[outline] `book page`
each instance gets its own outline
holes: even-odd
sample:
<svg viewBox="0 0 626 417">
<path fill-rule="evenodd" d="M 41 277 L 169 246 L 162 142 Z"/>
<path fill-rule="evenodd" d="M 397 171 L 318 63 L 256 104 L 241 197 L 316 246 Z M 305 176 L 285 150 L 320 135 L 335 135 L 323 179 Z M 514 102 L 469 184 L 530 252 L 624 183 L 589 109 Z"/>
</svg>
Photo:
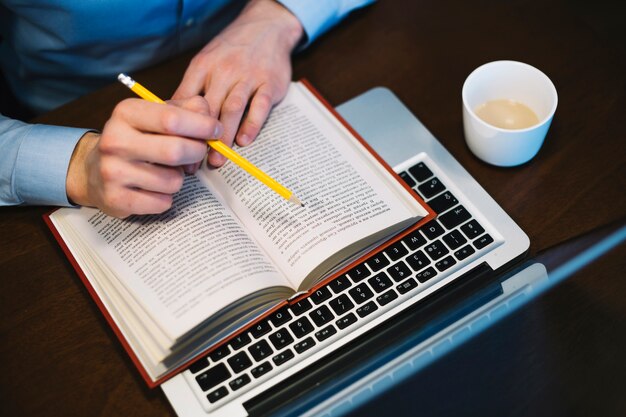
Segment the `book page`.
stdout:
<svg viewBox="0 0 626 417">
<path fill-rule="evenodd" d="M 264 288 L 289 285 L 248 235 L 239 221 L 214 193 L 204 187 L 197 177 L 187 177 L 182 190 L 175 197 L 173 208 L 160 215 L 132 216 L 124 220 L 112 218 L 95 209 L 88 208 L 59 210 L 51 216 L 62 217 L 84 241 L 79 245 L 105 261 L 119 281 L 127 288 L 134 299 L 171 339 L 175 340 L 201 322 L 236 300 Z"/>
<path fill-rule="evenodd" d="M 298 207 L 286 201 L 232 163 L 228 163 L 219 169 L 203 169 L 202 174 L 210 184 L 219 189 L 235 212 L 272 258 L 274 262 L 293 283 L 295 288 L 299 287 L 302 280 L 326 259 L 352 243 L 413 217 L 426 214 L 425 210 L 404 190 L 416 207 L 399 198 L 397 189 L 386 179 L 381 177 L 380 164 L 363 156 L 362 145 L 351 136 L 345 128 L 321 110 L 299 84 L 293 84 L 287 97 L 274 109 L 256 141 L 250 146 L 237 149 L 242 155 L 296 194 L 306 207 Z M 386 175 L 397 185 L 397 181 L 385 171 Z"/>
</svg>

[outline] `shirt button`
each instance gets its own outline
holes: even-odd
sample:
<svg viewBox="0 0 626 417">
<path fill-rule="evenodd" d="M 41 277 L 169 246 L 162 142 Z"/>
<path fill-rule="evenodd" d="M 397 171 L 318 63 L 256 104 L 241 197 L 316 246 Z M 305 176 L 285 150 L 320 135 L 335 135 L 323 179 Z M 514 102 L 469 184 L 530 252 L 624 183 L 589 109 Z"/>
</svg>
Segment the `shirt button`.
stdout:
<svg viewBox="0 0 626 417">
<path fill-rule="evenodd" d="M 188 27 L 192 26 L 194 24 L 195 20 L 192 18 L 190 18 L 185 21 L 185 26 Z"/>
</svg>

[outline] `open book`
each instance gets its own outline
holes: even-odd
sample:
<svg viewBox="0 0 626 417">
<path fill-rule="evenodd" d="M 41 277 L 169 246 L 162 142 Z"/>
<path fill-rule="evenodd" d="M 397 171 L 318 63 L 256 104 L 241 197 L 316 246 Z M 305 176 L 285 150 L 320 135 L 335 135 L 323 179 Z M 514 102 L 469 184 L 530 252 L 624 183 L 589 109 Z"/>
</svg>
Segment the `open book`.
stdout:
<svg viewBox="0 0 626 417">
<path fill-rule="evenodd" d="M 229 161 L 218 170 L 203 166 L 196 175 L 187 177 L 170 210 L 160 215 L 132 216 L 123 220 L 112 218 L 93 208 L 61 208 L 47 216 L 46 220 L 91 293 L 148 383 L 154 386 L 209 348 L 300 292 L 310 290 L 332 278 L 332 272 L 348 265 L 362 255 L 420 220 L 428 221 L 434 214 L 306 84 L 293 82 L 286 97 L 273 111 L 253 145 L 239 149 L 241 154 L 297 194 L 306 206 L 296 208 Z"/>
</svg>

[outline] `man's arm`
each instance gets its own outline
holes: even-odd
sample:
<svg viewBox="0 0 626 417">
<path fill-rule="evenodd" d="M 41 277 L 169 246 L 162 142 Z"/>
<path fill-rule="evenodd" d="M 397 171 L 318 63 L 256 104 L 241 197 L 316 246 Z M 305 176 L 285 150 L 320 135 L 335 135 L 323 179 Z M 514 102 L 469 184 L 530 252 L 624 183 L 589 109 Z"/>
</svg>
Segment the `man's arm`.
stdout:
<svg viewBox="0 0 626 417">
<path fill-rule="evenodd" d="M 88 130 L 45 125 L 34 125 L 11 119 L 0 115 L 0 205 L 18 205 L 23 204 L 67 206 L 71 205 L 66 192 L 66 177 L 71 155 L 77 143 Z"/>
<path fill-rule="evenodd" d="M 97 207 L 108 214 L 122 218 L 134 214 L 162 213 L 171 206 L 174 194 L 182 188 L 185 166 L 194 165 L 203 159 L 207 151 L 206 138 L 219 137 L 224 133 L 221 124 L 209 115 L 208 106 L 205 99 L 197 96 L 186 100 L 175 101 L 169 106 L 136 99 L 129 99 L 119 102 L 100 134 L 86 130 L 43 125 L 31 125 L 3 117 L 0 118 L 0 201 L 2 205 L 16 204 L 67 205 L 76 204 Z"/>
<path fill-rule="evenodd" d="M 324 33 L 337 24 L 353 11 L 372 3 L 376 0 L 277 0 L 295 16 L 298 18 L 304 30 L 305 38 L 303 39 L 302 46 L 308 45 Z"/>
</svg>

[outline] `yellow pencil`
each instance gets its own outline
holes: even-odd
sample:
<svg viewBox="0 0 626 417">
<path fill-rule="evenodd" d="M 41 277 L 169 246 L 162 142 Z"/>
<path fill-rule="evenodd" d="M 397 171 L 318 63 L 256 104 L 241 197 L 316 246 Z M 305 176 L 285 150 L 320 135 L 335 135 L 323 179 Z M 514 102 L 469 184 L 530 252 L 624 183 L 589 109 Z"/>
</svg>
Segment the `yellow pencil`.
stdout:
<svg viewBox="0 0 626 417">
<path fill-rule="evenodd" d="M 237 153 L 231 148 L 220 141 L 216 139 L 208 139 L 207 144 L 212 148 L 256 178 L 285 199 L 299 206 L 303 206 L 302 202 L 288 189 L 282 185 Z M 134 92 L 140 97 L 151 102 L 160 103 L 164 104 L 164 101 L 126 74 L 120 73 L 118 76 L 118 80 Z"/>
</svg>

